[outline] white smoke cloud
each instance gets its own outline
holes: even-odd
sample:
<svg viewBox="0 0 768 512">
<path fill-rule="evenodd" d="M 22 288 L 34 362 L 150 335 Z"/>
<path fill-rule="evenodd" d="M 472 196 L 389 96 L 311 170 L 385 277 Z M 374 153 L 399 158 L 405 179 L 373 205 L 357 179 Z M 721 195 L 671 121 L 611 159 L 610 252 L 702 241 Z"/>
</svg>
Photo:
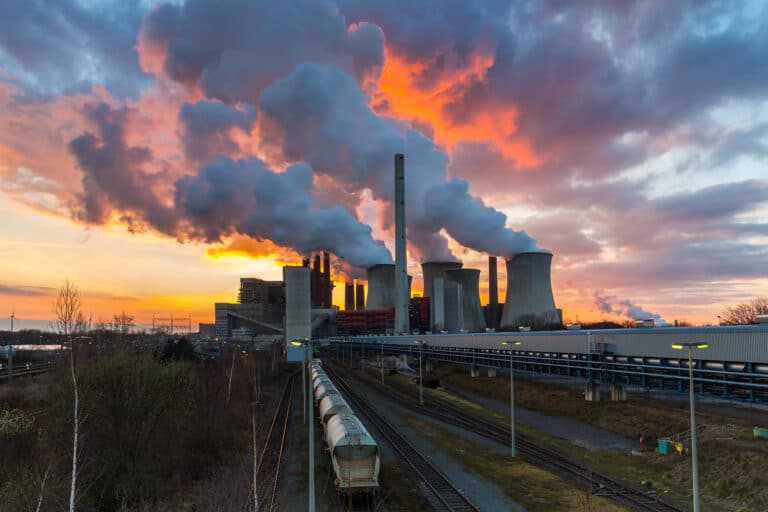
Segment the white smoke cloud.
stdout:
<svg viewBox="0 0 768 512">
<path fill-rule="evenodd" d="M 612 296 L 604 295 L 599 292 L 593 294 L 595 307 L 600 311 L 609 314 L 614 314 L 634 320 L 640 320 L 653 319 L 657 325 L 663 325 L 667 324 L 663 317 L 659 314 L 648 311 L 627 299 L 620 299 L 616 296 Z"/>
</svg>

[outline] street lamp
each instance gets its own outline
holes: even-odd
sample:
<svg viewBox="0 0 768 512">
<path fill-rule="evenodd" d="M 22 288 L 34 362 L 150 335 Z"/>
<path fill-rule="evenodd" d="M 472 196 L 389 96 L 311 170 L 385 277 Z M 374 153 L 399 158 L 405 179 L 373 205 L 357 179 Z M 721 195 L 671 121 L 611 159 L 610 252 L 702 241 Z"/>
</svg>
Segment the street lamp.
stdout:
<svg viewBox="0 0 768 512">
<path fill-rule="evenodd" d="M 504 346 L 509 346 L 510 360 L 510 417 L 511 435 L 510 444 L 512 457 L 516 457 L 516 445 L 515 422 L 514 393 L 514 373 L 513 366 L 514 356 L 513 345 L 518 346 L 523 343 L 520 341 L 503 341 L 500 343 Z"/>
<path fill-rule="evenodd" d="M 420 405 L 424 405 L 423 396 L 423 375 L 422 371 L 423 357 L 424 345 L 427 343 L 423 340 L 416 340 L 414 343 L 420 346 L 419 367 L 419 401 Z"/>
<path fill-rule="evenodd" d="M 686 343 L 680 343 L 672 344 L 671 347 L 676 350 L 681 350 L 688 349 L 689 388 L 691 435 L 692 481 L 693 479 L 693 498 L 694 512 L 700 512 L 699 480 L 698 473 L 697 450 L 697 435 L 695 415 L 695 407 L 694 388 L 693 373 L 692 352 L 693 348 L 702 349 L 708 348 L 709 344 L 701 342 L 690 342 Z"/>
<path fill-rule="evenodd" d="M 314 448 L 314 423 L 312 420 L 312 415 L 310 412 L 309 417 L 309 481 L 308 488 L 309 502 L 308 511 L 315 512 L 315 488 L 314 481 L 315 477 Z M 307 367 L 307 372 L 309 369 L 309 364 L 312 340 L 308 339 L 290 341 L 291 345 L 299 347 L 303 345 L 305 348 Z M 312 379 L 307 377 L 308 386 L 304 386 L 305 414 L 305 421 L 306 423 L 307 405 L 307 396 L 311 396 Z M 303 384 L 305 377 L 305 371 L 302 367 Z M 311 397 L 308 404 L 311 408 Z"/>
</svg>

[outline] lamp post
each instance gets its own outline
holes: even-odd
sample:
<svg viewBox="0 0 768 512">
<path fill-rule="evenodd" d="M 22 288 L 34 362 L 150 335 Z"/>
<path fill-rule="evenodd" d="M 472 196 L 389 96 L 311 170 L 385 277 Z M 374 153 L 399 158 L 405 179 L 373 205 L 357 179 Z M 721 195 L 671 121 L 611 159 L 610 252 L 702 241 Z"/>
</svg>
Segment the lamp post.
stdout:
<svg viewBox="0 0 768 512">
<path fill-rule="evenodd" d="M 381 379 L 381 384 L 384 385 L 384 354 L 383 347 L 384 345 L 383 340 L 379 339 L 380 349 L 381 349 L 380 356 Z"/>
<path fill-rule="evenodd" d="M 688 349 L 689 388 L 690 413 L 691 435 L 691 445 L 693 500 L 694 512 L 700 512 L 699 479 L 698 472 L 697 449 L 697 433 L 695 415 L 695 408 L 694 385 L 693 375 L 692 352 L 693 348 L 702 349 L 708 348 L 708 344 L 700 342 L 691 342 L 687 343 L 682 343 L 672 344 L 672 348 L 676 350 L 681 350 Z"/>
<path fill-rule="evenodd" d="M 513 366 L 514 358 L 513 346 L 518 346 L 523 343 L 520 341 L 502 341 L 501 345 L 509 347 L 510 359 L 510 425 L 511 429 L 510 450 L 512 457 L 516 457 L 516 445 L 515 422 L 514 393 L 514 370 Z"/>
<path fill-rule="evenodd" d="M 423 348 L 426 343 L 424 340 L 416 340 L 414 343 L 420 346 L 419 367 L 419 401 L 420 405 L 424 405 L 423 396 L 423 375 L 422 371 L 423 357 L 423 352 L 424 354 Z"/>
<path fill-rule="evenodd" d="M 309 413 L 309 458 L 308 511 L 315 512 L 315 487 L 314 482 L 315 478 L 314 447 L 314 424 L 311 412 Z M 309 371 L 310 365 L 309 365 L 312 341 L 308 339 L 294 340 L 290 343 L 294 346 L 305 346 L 305 359 L 307 363 L 306 371 Z M 311 397 L 307 405 L 307 395 L 311 396 L 312 382 L 311 377 L 307 378 L 308 386 L 304 386 L 305 399 L 304 412 L 306 422 L 307 409 L 311 407 Z M 303 381 L 304 383 L 304 370 L 302 367 Z"/>
</svg>

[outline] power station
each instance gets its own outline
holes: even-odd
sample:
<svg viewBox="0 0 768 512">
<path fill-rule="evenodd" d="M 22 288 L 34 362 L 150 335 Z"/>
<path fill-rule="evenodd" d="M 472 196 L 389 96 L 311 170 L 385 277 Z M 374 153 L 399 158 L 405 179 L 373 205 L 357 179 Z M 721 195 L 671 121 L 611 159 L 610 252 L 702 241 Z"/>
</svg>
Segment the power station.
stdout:
<svg viewBox="0 0 768 512">
<path fill-rule="evenodd" d="M 343 311 L 332 305 L 331 253 L 317 253 L 304 258 L 301 265 L 284 267 L 283 281 L 266 281 L 255 278 L 242 278 L 237 304 L 217 303 L 215 333 L 220 337 L 255 339 L 279 337 L 287 340 L 340 335 L 391 335 L 421 333 L 476 333 L 503 329 L 514 330 L 529 327 L 538 329 L 560 325 L 561 318 L 554 302 L 550 277 L 552 254 L 547 252 L 528 252 L 506 257 L 507 292 L 502 311 L 499 307 L 497 261 L 495 254 L 488 257 L 488 305 L 483 307 L 480 296 L 481 269 L 466 268 L 461 261 L 427 261 L 422 263 L 423 287 L 421 296 L 411 296 L 412 277 L 407 275 L 405 157 L 396 153 L 394 160 L 395 261 L 376 264 L 366 269 L 367 287 L 359 280 L 344 283 Z M 302 357 L 290 347 L 286 349 L 290 360 Z"/>
</svg>

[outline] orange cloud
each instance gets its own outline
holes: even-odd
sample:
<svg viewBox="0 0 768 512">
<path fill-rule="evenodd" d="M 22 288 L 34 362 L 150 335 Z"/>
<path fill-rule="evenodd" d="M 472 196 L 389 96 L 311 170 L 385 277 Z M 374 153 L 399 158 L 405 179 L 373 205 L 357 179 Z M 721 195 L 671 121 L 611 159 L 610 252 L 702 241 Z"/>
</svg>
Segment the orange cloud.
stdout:
<svg viewBox="0 0 768 512">
<path fill-rule="evenodd" d="M 301 263 L 301 256 L 293 250 L 278 245 L 269 240 L 259 240 L 243 235 L 234 235 L 222 245 L 218 246 L 208 247 L 205 252 L 209 257 L 218 258 L 229 256 L 244 256 L 256 259 L 270 257 L 277 262 L 288 265 L 293 265 Z"/>
<path fill-rule="evenodd" d="M 446 109 L 450 107 L 463 108 L 462 103 L 472 88 L 484 84 L 486 73 L 495 60 L 492 54 L 475 54 L 466 65 L 454 68 L 426 84 L 418 78 L 431 71 L 432 62 L 409 61 L 387 49 L 385 65 L 378 85 L 382 96 L 376 99 L 379 111 L 395 116 L 409 119 L 417 126 L 425 121 L 431 124 L 437 142 L 450 147 L 461 141 L 493 141 L 502 152 L 522 167 L 530 167 L 538 164 L 540 160 L 531 147 L 531 141 L 517 134 L 517 109 L 512 105 L 485 105 L 481 108 L 467 108 L 461 121 L 451 117 Z"/>
</svg>

